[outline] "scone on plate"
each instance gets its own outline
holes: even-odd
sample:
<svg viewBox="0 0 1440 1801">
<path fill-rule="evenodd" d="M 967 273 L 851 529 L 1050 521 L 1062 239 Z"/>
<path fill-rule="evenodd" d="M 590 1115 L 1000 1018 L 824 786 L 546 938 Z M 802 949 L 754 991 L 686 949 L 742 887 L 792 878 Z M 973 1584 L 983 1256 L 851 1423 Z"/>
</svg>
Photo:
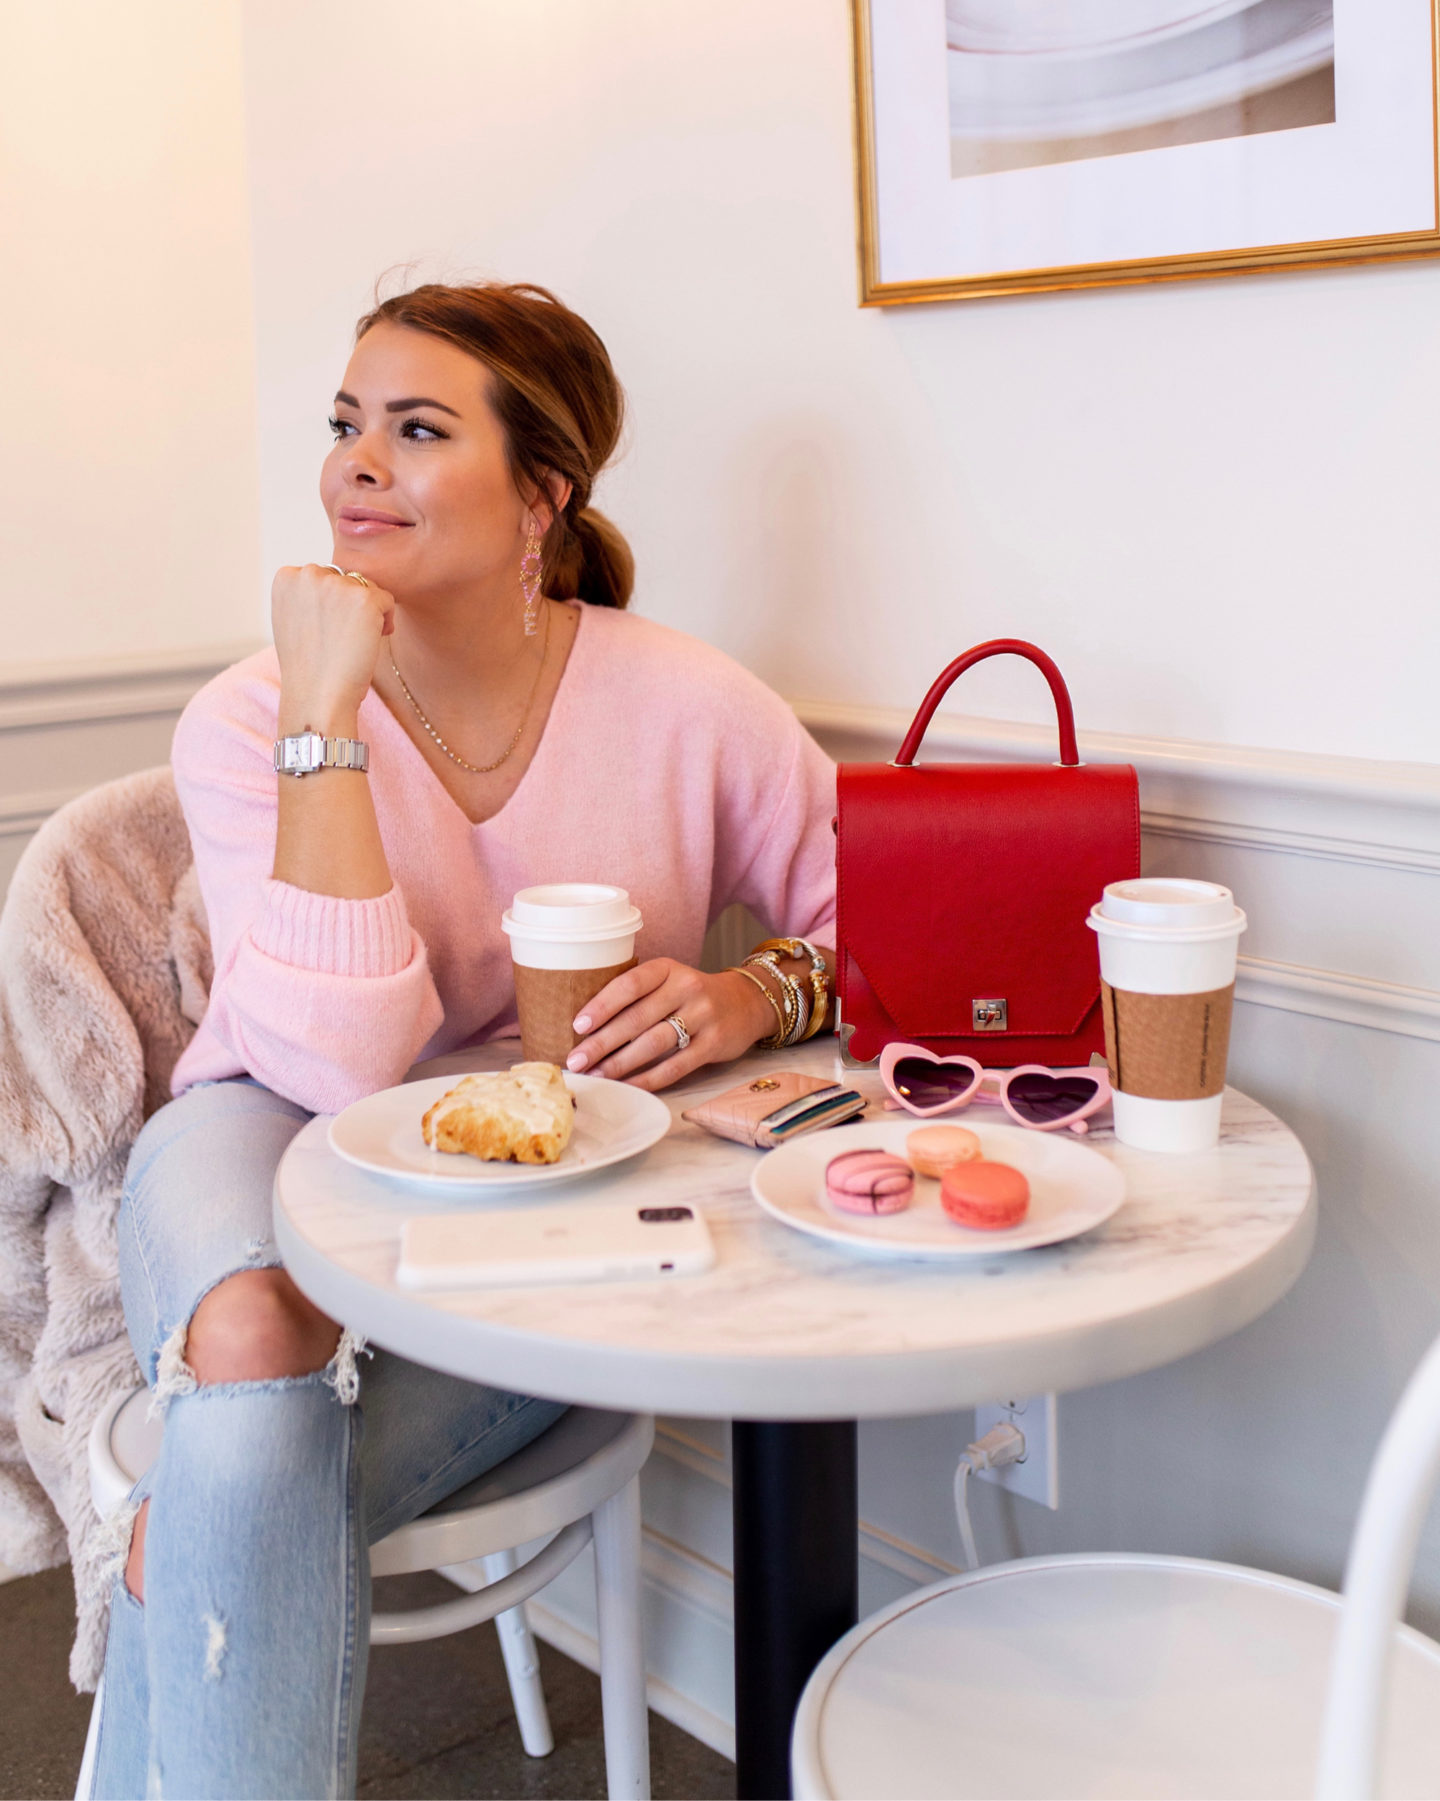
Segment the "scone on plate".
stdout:
<svg viewBox="0 0 1440 1801">
<path fill-rule="evenodd" d="M 443 1151 L 469 1154 L 483 1160 L 549 1165 L 560 1158 L 573 1133 L 574 1107 L 560 1067 L 550 1063 L 522 1062 L 506 1072 L 469 1074 L 425 1112 L 421 1127 L 426 1144 Z"/>
</svg>

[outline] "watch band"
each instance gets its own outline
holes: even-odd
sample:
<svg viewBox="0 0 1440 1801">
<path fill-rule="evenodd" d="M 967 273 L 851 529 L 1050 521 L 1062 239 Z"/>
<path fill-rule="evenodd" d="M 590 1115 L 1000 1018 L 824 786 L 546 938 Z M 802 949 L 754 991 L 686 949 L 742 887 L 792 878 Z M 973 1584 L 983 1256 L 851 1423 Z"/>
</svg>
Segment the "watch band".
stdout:
<svg viewBox="0 0 1440 1801">
<path fill-rule="evenodd" d="M 346 769 L 361 773 L 368 773 L 368 743 L 348 738 L 327 738 L 307 727 L 302 733 L 276 739 L 273 749 L 273 762 L 276 773 L 301 777 L 328 768 Z"/>
</svg>

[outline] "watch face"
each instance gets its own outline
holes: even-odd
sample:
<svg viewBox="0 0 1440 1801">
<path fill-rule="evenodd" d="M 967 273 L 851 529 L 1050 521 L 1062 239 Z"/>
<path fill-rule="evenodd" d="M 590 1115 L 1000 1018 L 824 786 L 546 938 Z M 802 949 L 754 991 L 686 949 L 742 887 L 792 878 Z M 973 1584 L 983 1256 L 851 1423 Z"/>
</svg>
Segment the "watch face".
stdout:
<svg viewBox="0 0 1440 1801">
<path fill-rule="evenodd" d="M 282 739 L 282 770 L 294 773 L 313 772 L 323 766 L 324 748 L 323 739 L 318 734 L 308 733 Z"/>
</svg>

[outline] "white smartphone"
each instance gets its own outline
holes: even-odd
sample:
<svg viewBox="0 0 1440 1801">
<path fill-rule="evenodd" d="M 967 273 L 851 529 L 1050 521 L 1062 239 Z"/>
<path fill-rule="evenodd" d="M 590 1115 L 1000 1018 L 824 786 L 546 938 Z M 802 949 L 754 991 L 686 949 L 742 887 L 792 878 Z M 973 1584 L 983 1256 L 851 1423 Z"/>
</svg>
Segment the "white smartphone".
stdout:
<svg viewBox="0 0 1440 1801">
<path fill-rule="evenodd" d="M 511 1286 L 699 1274 L 714 1265 L 714 1249 L 703 1217 L 689 1205 L 589 1204 L 580 1202 L 513 1209 L 417 1216 L 404 1222 L 396 1280 L 405 1287 L 450 1289 L 477 1286 Z"/>
</svg>

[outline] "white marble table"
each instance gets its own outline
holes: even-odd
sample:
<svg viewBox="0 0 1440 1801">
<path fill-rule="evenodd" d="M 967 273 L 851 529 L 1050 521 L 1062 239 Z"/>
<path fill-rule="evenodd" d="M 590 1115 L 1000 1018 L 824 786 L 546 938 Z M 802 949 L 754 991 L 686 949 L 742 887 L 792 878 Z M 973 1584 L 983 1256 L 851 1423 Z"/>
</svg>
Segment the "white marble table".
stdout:
<svg viewBox="0 0 1440 1801">
<path fill-rule="evenodd" d="M 867 1259 L 789 1230 L 762 1212 L 747 1186 L 759 1154 L 715 1139 L 679 1119 L 684 1107 L 779 1062 L 819 1074 L 840 1074 L 833 1039 L 795 1051 L 757 1055 L 666 1093 L 676 1119 L 670 1135 L 641 1158 L 577 1186 L 555 1185 L 536 1206 L 587 1195 L 702 1208 L 716 1245 L 717 1265 L 707 1275 L 676 1280 L 426 1295 L 400 1289 L 394 1279 L 402 1220 L 441 1205 L 433 1190 L 403 1191 L 346 1164 L 329 1152 L 324 1118 L 301 1131 L 281 1165 L 276 1184 L 276 1231 L 285 1261 L 301 1288 L 334 1317 L 393 1351 L 473 1379 L 602 1407 L 735 1419 L 738 1793 L 783 1795 L 789 1714 L 814 1661 L 854 1620 L 854 1420 L 939 1412 L 1012 1394 L 1072 1390 L 1165 1364 L 1236 1331 L 1271 1307 L 1296 1279 L 1312 1248 L 1315 1214 L 1311 1166 L 1295 1135 L 1257 1103 L 1227 1090 L 1221 1146 L 1201 1157 L 1133 1152 L 1099 1129 L 1087 1141 L 1126 1171 L 1127 1203 L 1098 1230 L 1065 1244 L 956 1265 Z M 517 1048 L 500 1044 L 422 1066 L 417 1076 L 508 1064 Z M 842 1072 L 879 1106 L 878 1074 Z"/>
<path fill-rule="evenodd" d="M 1130 1151 L 1102 1129 L 1085 1141 L 1125 1169 L 1127 1204 L 1101 1229 L 1066 1244 L 958 1265 L 866 1259 L 785 1229 L 760 1210 L 747 1187 L 759 1154 L 719 1140 L 680 1120 L 681 1109 L 777 1059 L 771 1054 L 692 1080 L 666 1095 L 676 1118 L 670 1135 L 642 1158 L 595 1177 L 583 1188 L 556 1184 L 532 1202 L 541 1207 L 583 1194 L 664 1204 L 683 1199 L 704 1209 L 718 1258 L 709 1275 L 681 1280 L 427 1295 L 399 1289 L 393 1280 L 403 1219 L 447 1204 L 431 1190 L 402 1191 L 333 1157 L 320 1119 L 300 1134 L 282 1166 L 277 1187 L 279 1242 L 296 1279 L 322 1305 L 391 1350 L 487 1381 L 600 1406 L 713 1417 L 790 1420 L 934 1413 L 1011 1394 L 1080 1388 L 1164 1364 L 1235 1331 L 1267 1310 L 1291 1284 L 1308 1258 L 1313 1231 L 1312 1175 L 1304 1150 L 1286 1127 L 1253 1101 L 1229 1091 L 1220 1149 L 1196 1158 Z M 833 1040 L 784 1054 L 787 1065 L 829 1075 L 838 1068 Z M 465 1053 L 423 1067 L 426 1074 L 509 1063 L 515 1050 Z M 880 1100 L 878 1075 L 850 1070 L 845 1078 Z"/>
</svg>

